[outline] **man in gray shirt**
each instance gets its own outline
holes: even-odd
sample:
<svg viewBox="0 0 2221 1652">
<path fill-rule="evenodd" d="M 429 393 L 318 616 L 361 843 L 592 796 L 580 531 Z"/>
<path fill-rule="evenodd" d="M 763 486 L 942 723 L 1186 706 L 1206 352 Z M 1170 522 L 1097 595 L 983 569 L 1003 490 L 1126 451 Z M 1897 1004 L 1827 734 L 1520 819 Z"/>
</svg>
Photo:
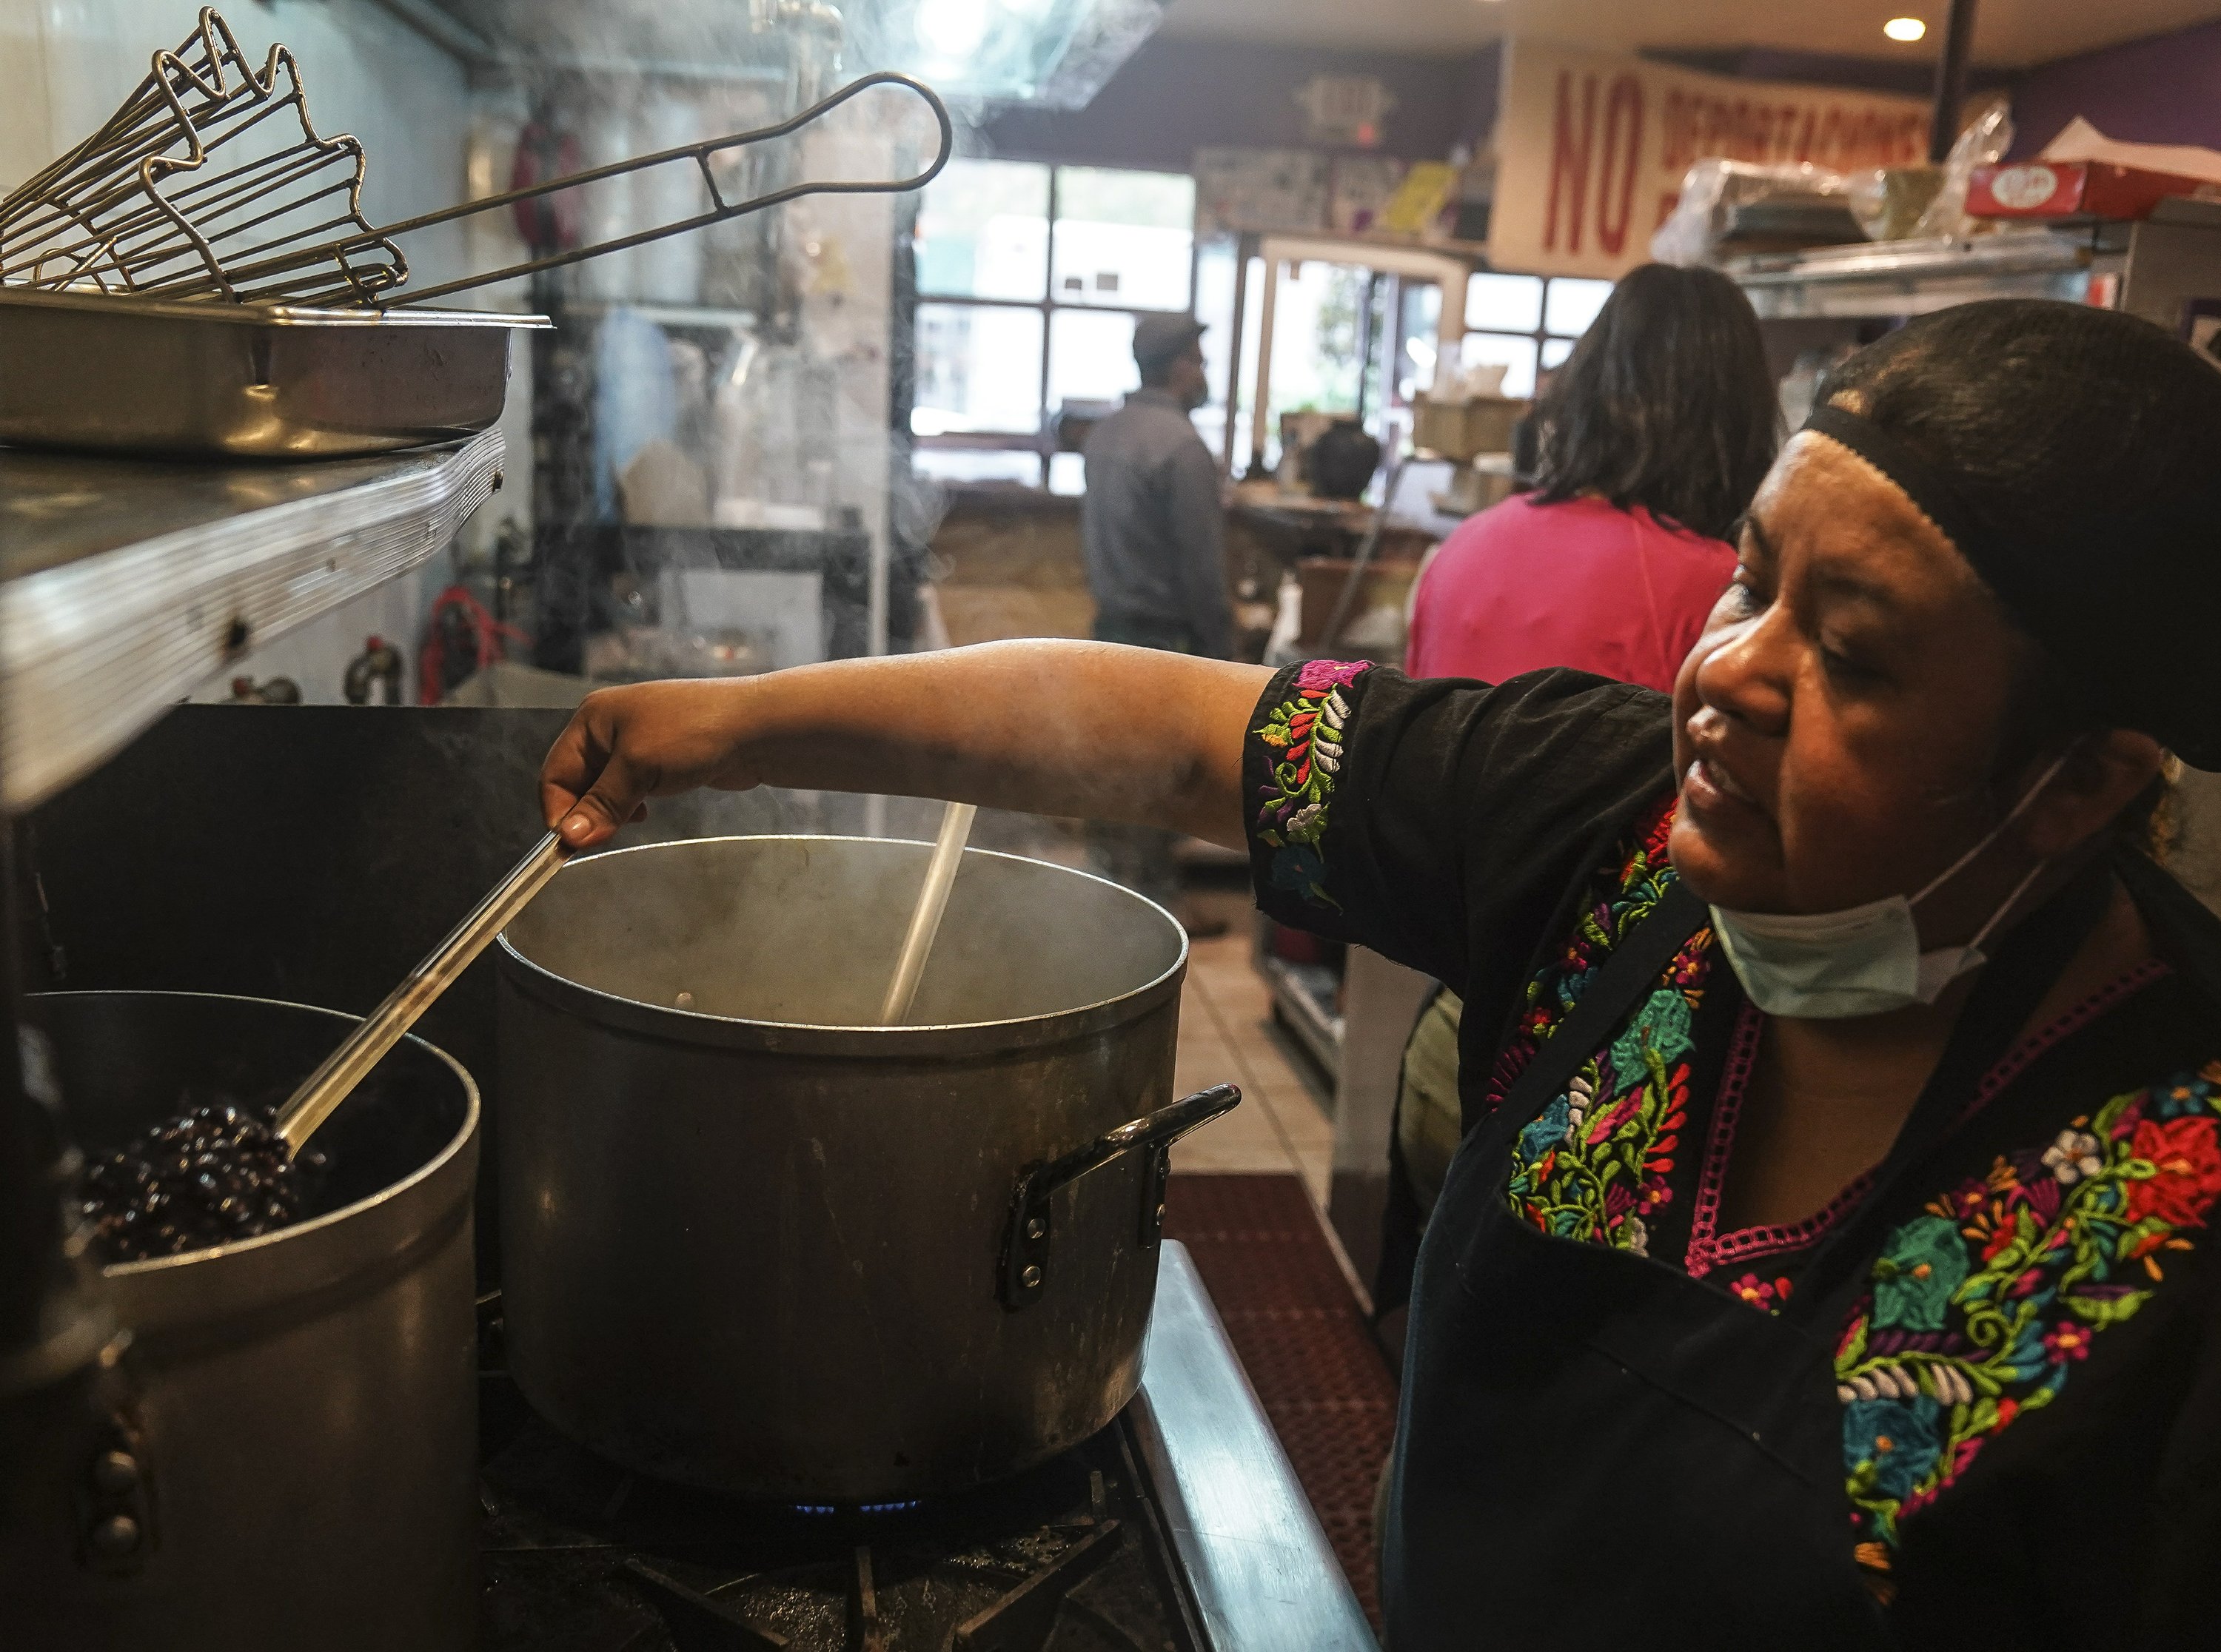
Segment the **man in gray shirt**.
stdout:
<svg viewBox="0 0 2221 1652">
<path fill-rule="evenodd" d="M 1093 429 L 1085 446 L 1085 489 L 1080 521 L 1087 575 L 1097 607 L 1096 638 L 1215 658 L 1226 658 L 1231 643 L 1231 615 L 1224 566 L 1223 514 L 1217 465 L 1188 417 L 1208 397 L 1198 322 L 1189 316 L 1151 315 L 1139 318 L 1133 345 L 1142 386 Z"/>
<path fill-rule="evenodd" d="M 1220 658 L 1229 653 L 1232 626 L 1224 564 L 1223 514 L 1217 466 L 1188 416 L 1208 398 L 1198 323 L 1190 316 L 1148 315 L 1136 321 L 1133 348 L 1142 385 L 1092 432 L 1084 447 L 1086 485 L 1080 517 L 1088 581 L 1097 605 L 1094 633 L 1097 639 Z M 1226 925 L 1198 921 L 1186 911 L 1174 851 L 1176 834 L 1154 828 L 1097 823 L 1089 828 L 1091 858 L 1096 871 L 1150 898 L 1180 917 L 1193 936 L 1220 932 Z"/>
</svg>

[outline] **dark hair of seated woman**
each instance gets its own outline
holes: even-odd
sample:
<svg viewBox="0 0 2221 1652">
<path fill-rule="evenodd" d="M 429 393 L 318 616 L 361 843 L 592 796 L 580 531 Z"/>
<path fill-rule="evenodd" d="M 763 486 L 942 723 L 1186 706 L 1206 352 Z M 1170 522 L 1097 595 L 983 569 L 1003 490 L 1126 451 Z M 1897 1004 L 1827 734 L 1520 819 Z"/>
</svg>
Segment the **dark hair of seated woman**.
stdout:
<svg viewBox="0 0 2221 1652">
<path fill-rule="evenodd" d="M 1624 509 L 1636 505 L 1704 536 L 1725 539 L 1768 468 L 1779 444 L 1781 415 L 1756 316 L 1738 287 L 1718 271 L 1650 264 L 1624 276 L 1536 406 L 1535 501 L 1548 504 L 1593 494 Z"/>
</svg>

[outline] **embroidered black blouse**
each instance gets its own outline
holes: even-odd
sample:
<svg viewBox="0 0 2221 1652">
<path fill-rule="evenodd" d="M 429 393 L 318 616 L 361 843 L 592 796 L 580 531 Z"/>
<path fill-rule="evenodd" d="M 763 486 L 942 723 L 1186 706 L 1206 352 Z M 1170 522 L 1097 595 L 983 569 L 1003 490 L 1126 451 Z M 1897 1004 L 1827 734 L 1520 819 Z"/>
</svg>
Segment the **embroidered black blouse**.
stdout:
<svg viewBox="0 0 2221 1652">
<path fill-rule="evenodd" d="M 1959 1649 L 2025 1643 L 2113 1647 L 2221 1644 L 2221 1282 L 2208 1230 L 2221 1169 L 2221 925 L 2160 870 L 2140 860 L 2122 868 L 2166 959 L 2120 981 L 2009 1051 L 1966 1098 L 1966 1113 L 1886 1227 L 1835 1341 L 1834 1376 L 1842 1412 L 1843 1535 L 1902 1645 Z M 1461 1102 L 1467 1134 L 1486 1118 L 1621 940 L 1674 882 L 1664 850 L 1673 808 L 1668 701 L 1650 691 L 1555 670 L 1491 688 L 1317 661 L 1279 673 L 1260 703 L 1244 760 L 1259 903 L 1279 920 L 1368 946 L 1462 993 Z M 1794 1296 L 1805 1257 L 1869 1191 L 1863 1177 L 1795 1227 L 1722 1231 L 1717 1203 L 1760 1025 L 1707 930 L 1699 930 L 1663 969 L 1647 999 L 1490 1169 L 1511 1212 L 1548 1236 L 1648 1256 L 1717 1289 L 1719 1314 L 1777 1312 Z M 1660 1485 L 1642 1525 L 1652 1542 L 1703 1543 L 1699 1488 Z"/>
</svg>

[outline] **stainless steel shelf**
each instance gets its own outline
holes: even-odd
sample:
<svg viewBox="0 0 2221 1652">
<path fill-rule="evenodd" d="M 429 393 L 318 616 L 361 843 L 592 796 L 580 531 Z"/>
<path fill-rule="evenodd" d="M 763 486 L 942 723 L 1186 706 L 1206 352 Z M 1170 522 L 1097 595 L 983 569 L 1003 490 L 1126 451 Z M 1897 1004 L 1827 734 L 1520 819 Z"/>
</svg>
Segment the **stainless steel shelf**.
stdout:
<svg viewBox="0 0 2221 1652">
<path fill-rule="evenodd" d="M 1893 316 L 1921 314 L 1980 298 L 2012 296 L 2085 301 L 2092 274 L 2121 269 L 2124 252 L 2117 237 L 2073 236 L 2041 228 L 2005 232 L 1974 240 L 1886 243 L 1732 259 L 1723 267 L 1744 290 L 1761 319 Z"/>
<path fill-rule="evenodd" d="M 276 639 L 418 565 L 441 549 L 498 484 L 504 446 L 497 429 L 464 443 L 373 458 L 297 464 L 188 464 L 0 450 L 0 774 L 8 809 L 30 807 L 119 750 L 175 701 L 224 670 L 249 649 Z"/>
<path fill-rule="evenodd" d="M 1140 1392 L 1129 1414 L 1214 1652 L 1376 1652 L 1376 1640 L 1315 1512 L 1236 1356 L 1186 1247 L 1168 1239 L 1163 1244 Z"/>
</svg>

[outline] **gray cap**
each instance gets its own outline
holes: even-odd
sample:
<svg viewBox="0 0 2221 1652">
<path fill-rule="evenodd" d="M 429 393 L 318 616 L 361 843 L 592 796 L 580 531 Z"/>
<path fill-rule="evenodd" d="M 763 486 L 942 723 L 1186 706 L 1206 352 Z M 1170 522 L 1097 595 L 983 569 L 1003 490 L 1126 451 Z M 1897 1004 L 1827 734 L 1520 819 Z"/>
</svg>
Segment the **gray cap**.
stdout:
<svg viewBox="0 0 2221 1652">
<path fill-rule="evenodd" d="M 1137 319 L 1133 334 L 1133 355 L 1137 365 L 1144 370 L 1169 362 L 1194 345 L 1205 331 L 1205 326 L 1190 315 L 1147 315 Z"/>
</svg>

